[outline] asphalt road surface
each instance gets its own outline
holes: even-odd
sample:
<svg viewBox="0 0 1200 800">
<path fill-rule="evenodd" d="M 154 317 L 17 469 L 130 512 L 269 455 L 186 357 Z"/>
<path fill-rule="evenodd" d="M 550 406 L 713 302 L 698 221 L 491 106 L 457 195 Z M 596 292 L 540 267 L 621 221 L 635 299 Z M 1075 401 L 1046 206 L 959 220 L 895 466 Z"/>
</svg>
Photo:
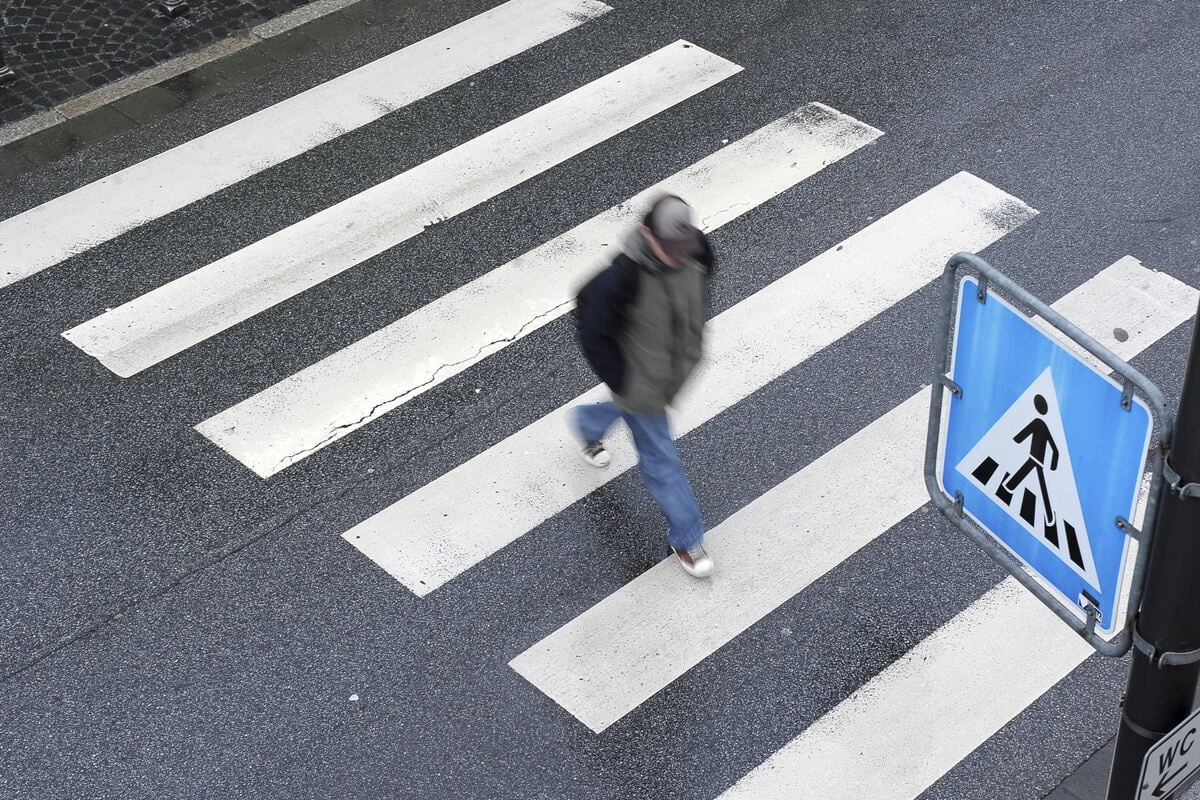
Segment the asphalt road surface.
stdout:
<svg viewBox="0 0 1200 800">
<path fill-rule="evenodd" d="M 432 2 L 289 67 L 14 179 L 0 196 L 0 416 L 0 798 L 945 798 L 1042 798 L 1114 734 L 1127 662 L 1097 655 L 931 508 L 920 477 L 942 266 L 959 249 L 977 252 L 1132 362 L 1176 401 L 1197 303 L 1200 19 L 1192 2 L 638 2 Z M 680 449 L 706 519 L 717 574 L 698 584 L 667 558 L 663 523 L 620 440 L 603 474 L 580 463 L 563 410 L 597 385 L 574 345 L 571 290 L 612 253 L 658 186 L 692 199 L 718 253 L 707 363 L 675 410 Z"/>
</svg>

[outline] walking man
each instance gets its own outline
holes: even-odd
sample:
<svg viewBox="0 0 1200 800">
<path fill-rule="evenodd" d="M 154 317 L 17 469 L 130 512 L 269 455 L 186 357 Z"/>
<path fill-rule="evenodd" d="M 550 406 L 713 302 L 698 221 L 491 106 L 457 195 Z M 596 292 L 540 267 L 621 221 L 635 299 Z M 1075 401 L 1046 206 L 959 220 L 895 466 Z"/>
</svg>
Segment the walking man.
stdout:
<svg viewBox="0 0 1200 800">
<path fill-rule="evenodd" d="M 1047 424 L 1042 418 L 1048 411 L 1048 403 L 1041 394 L 1036 394 L 1033 400 L 1038 415 L 1014 437 L 1013 441 L 1019 444 L 1026 439 L 1030 440 L 1030 456 L 1012 476 L 1006 473 L 995 493 L 1006 505 L 1010 503 L 1017 488 L 1031 471 L 1035 472 L 1041 493 L 1044 524 L 1048 537 L 1055 528 L 1055 517 L 1045 475 L 1046 470 L 1053 471 L 1058 467 L 1059 451 Z M 1032 527 L 1034 523 L 1033 508 L 1026 509 L 1023 504 L 1021 515 Z M 1048 447 L 1051 451 L 1051 459 L 1047 465 L 1046 453 Z M 1056 532 L 1052 538 L 1058 539 Z"/>
<path fill-rule="evenodd" d="M 611 391 L 614 400 L 572 408 L 572 422 L 583 445 L 582 458 L 594 467 L 605 468 L 612 458 L 602 443 L 606 433 L 619 416 L 632 432 L 643 480 L 668 521 L 667 542 L 686 571 L 696 577 L 708 577 L 714 565 L 702 546 L 704 528 L 695 495 L 682 469 L 679 453 L 671 436 L 666 411 L 700 359 L 707 302 L 707 281 L 716 263 L 707 238 L 693 225 L 690 207 L 676 195 L 658 197 L 639 226 L 626 238 L 622 254 L 580 289 L 576 309 L 581 348 L 590 365 Z"/>
</svg>

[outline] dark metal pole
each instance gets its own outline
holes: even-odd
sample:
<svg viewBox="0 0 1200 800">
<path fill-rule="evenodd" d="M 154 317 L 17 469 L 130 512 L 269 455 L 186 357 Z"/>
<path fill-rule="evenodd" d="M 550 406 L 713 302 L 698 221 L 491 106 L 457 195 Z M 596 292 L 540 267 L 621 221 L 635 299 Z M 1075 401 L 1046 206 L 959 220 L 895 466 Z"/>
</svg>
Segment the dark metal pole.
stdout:
<svg viewBox="0 0 1200 800">
<path fill-rule="evenodd" d="M 1131 800 L 1137 795 L 1142 762 L 1148 749 L 1190 714 L 1200 675 L 1200 663 L 1176 664 L 1162 654 L 1185 653 L 1200 648 L 1200 496 L 1190 497 L 1191 491 L 1180 491 L 1189 484 L 1200 484 L 1200 314 L 1195 323 L 1184 384 L 1166 464 L 1180 476 L 1174 487 L 1164 482 L 1160 498 L 1153 549 L 1150 557 L 1144 594 L 1136 624 L 1141 638 L 1153 647 L 1154 657 L 1134 648 L 1106 800 Z"/>
<path fill-rule="evenodd" d="M 14 80 L 16 78 L 16 74 L 11 68 L 6 65 L 3 54 L 3 48 L 0 46 L 0 85 Z"/>
</svg>

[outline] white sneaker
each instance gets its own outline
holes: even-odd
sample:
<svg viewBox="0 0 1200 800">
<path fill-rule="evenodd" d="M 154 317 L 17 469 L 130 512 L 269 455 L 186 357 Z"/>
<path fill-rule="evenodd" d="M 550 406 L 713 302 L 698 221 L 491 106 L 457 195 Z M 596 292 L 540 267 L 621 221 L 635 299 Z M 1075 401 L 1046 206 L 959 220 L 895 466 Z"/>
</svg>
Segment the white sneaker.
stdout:
<svg viewBox="0 0 1200 800">
<path fill-rule="evenodd" d="M 685 551 L 672 548 L 684 570 L 694 577 L 701 578 L 708 577 L 712 573 L 714 565 L 712 560 L 700 544 L 697 544 Z"/>
<path fill-rule="evenodd" d="M 589 443 L 584 445 L 581 452 L 583 458 L 585 462 L 594 467 L 600 468 L 607 467 L 611 461 L 611 457 L 608 451 L 604 447 L 602 442 Z"/>
</svg>

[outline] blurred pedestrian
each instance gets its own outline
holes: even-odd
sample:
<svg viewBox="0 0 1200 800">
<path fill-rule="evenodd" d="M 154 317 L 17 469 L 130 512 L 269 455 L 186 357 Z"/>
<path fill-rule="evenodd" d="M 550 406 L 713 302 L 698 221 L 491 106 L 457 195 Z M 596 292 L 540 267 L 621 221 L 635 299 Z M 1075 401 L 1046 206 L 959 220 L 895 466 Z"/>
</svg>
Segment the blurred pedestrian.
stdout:
<svg viewBox="0 0 1200 800">
<path fill-rule="evenodd" d="M 590 365 L 610 390 L 613 400 L 572 408 L 571 420 L 582 443 L 582 456 L 587 463 L 600 469 L 609 465 L 612 457 L 602 444 L 607 430 L 620 417 L 632 432 L 644 483 L 668 521 L 667 542 L 686 571 L 696 577 L 707 577 L 714 565 L 702 546 L 704 527 L 695 495 L 685 475 L 670 429 L 666 412 L 702 356 L 703 328 L 707 314 L 707 282 L 716 264 L 709 241 L 693 223 L 690 205 L 675 195 L 664 195 L 655 201 L 639 226 L 626 237 L 622 254 L 590 280 L 577 294 L 576 313 L 581 348 Z"/>
</svg>

